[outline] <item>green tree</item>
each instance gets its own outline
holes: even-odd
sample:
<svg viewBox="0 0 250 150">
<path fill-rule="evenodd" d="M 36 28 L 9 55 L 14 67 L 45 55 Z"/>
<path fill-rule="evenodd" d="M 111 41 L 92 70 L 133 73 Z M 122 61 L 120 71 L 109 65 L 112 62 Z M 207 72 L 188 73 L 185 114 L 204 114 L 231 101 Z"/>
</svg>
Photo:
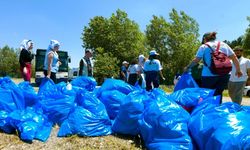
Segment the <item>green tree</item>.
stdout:
<svg viewBox="0 0 250 150">
<path fill-rule="evenodd" d="M 4 48 L 0 48 L 0 76 L 7 76 L 14 77 L 18 77 L 20 76 L 19 69 L 19 63 L 18 56 L 15 50 L 14 49 L 7 46 L 2 47 Z"/>
<path fill-rule="evenodd" d="M 94 73 L 95 77 L 97 80 L 99 84 L 103 84 L 102 83 L 105 78 L 117 78 L 118 76 L 117 72 L 119 72 L 119 67 L 117 65 L 113 65 L 119 63 L 119 60 L 110 53 L 98 53 L 96 56 L 95 62 Z M 101 49 L 102 48 L 98 48 L 97 51 L 100 51 Z"/>
<path fill-rule="evenodd" d="M 141 53 L 145 50 L 144 45 L 144 33 L 140 32 L 138 24 L 133 21 L 129 19 L 126 13 L 118 9 L 115 14 L 114 14 L 109 18 L 105 18 L 101 16 L 97 16 L 90 20 L 89 26 L 85 26 L 81 38 L 83 42 L 83 48 L 91 48 L 95 53 L 95 58 L 96 62 L 112 61 L 113 60 L 120 60 L 109 65 L 114 66 L 111 68 L 116 68 L 120 66 L 122 61 L 127 60 L 125 61 L 130 61 Z M 99 77 L 103 76 L 104 79 L 107 75 L 103 73 L 107 71 L 104 65 L 95 65 L 95 69 L 98 70 L 94 75 Z M 103 56 L 110 58 L 110 60 L 105 58 Z M 119 71 L 117 71 L 116 74 L 117 77 Z"/>
<path fill-rule="evenodd" d="M 168 22 L 162 17 L 153 16 L 153 19 L 151 20 L 151 24 L 147 26 L 146 36 L 147 40 L 151 47 L 156 49 L 160 53 L 161 57 L 161 61 L 163 65 L 163 73 L 166 78 L 167 76 L 167 83 L 172 85 L 173 78 L 176 73 L 181 73 L 183 69 L 193 58 L 198 47 L 199 47 L 200 43 L 198 40 L 199 34 L 198 32 L 199 28 L 197 22 L 182 11 L 178 15 L 178 12 L 173 8 L 169 15 L 171 20 Z"/>
<path fill-rule="evenodd" d="M 246 57 L 250 58 L 250 24 L 249 24 L 247 29 L 246 30 L 243 40 L 243 48 L 245 49 L 244 53 Z M 250 23 L 250 16 L 248 16 L 247 19 Z"/>
<path fill-rule="evenodd" d="M 224 42 L 228 44 L 232 49 L 236 47 L 237 46 L 243 46 L 243 36 L 238 37 L 235 41 L 234 39 L 232 42 L 225 40 Z"/>
</svg>

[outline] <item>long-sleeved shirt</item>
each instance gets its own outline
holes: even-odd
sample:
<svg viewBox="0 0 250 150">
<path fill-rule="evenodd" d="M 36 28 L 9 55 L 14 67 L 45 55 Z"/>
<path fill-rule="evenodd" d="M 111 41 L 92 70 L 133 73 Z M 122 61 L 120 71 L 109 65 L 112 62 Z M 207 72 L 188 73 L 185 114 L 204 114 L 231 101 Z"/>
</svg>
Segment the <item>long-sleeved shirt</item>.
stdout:
<svg viewBox="0 0 250 150">
<path fill-rule="evenodd" d="M 23 67 L 25 67 L 25 63 L 29 62 L 30 63 L 34 57 L 34 55 L 29 51 L 25 49 L 22 49 L 20 54 L 19 61 L 20 65 Z"/>
</svg>

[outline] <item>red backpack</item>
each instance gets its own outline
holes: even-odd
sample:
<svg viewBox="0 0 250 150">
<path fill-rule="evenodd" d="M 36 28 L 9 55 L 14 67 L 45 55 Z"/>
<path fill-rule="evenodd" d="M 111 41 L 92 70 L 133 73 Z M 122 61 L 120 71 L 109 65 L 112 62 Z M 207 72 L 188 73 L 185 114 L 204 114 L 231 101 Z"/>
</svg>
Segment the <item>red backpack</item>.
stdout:
<svg viewBox="0 0 250 150">
<path fill-rule="evenodd" d="M 230 60 L 227 55 L 219 51 L 220 47 L 220 43 L 219 41 L 216 49 L 214 52 L 210 45 L 206 43 L 205 45 L 207 45 L 211 50 L 211 64 L 209 68 L 212 73 L 214 74 L 221 75 L 225 75 L 229 73 L 232 69 L 232 65 L 230 61 Z M 207 66 L 205 62 L 204 64 Z"/>
</svg>

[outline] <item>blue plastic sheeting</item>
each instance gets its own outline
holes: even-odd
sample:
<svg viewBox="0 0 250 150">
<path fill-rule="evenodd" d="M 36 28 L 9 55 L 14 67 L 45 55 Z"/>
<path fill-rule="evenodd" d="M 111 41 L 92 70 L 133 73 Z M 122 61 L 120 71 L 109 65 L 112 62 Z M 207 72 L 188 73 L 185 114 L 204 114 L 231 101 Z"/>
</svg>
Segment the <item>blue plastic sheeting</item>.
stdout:
<svg viewBox="0 0 250 150">
<path fill-rule="evenodd" d="M 100 96 L 102 92 L 107 91 L 116 90 L 126 95 L 135 90 L 135 87 L 132 86 L 127 83 L 123 82 L 125 81 L 115 79 L 111 79 L 109 78 L 108 80 L 107 78 L 99 89 L 97 93 L 97 97 L 99 97 Z"/>
<path fill-rule="evenodd" d="M 20 83 L 19 82 L 18 86 L 21 90 L 23 93 L 24 98 L 25 102 L 25 105 L 26 107 L 30 106 L 30 107 L 36 104 L 37 104 L 38 100 L 38 98 L 37 94 L 34 89 L 30 84 L 28 81 L 24 81 Z"/>
<path fill-rule="evenodd" d="M 250 124 L 249 120 L 250 116 L 249 112 L 242 108 L 238 104 L 229 102 L 231 103 L 223 103 L 222 105 L 205 103 L 196 108 L 192 114 L 191 113 L 191 118 L 189 122 L 189 129 L 192 136 L 199 149 L 209 150 L 212 149 L 250 149 L 250 130 L 249 128 Z"/>
<path fill-rule="evenodd" d="M 32 141 L 33 139 L 37 139 L 42 141 L 46 141 L 48 138 L 50 134 L 52 128 L 52 124 L 48 122 L 48 120 L 46 116 L 42 114 L 42 111 L 38 111 L 29 107 L 25 110 L 17 110 L 10 113 L 7 119 L 7 120 L 13 128 L 17 129 L 19 133 L 21 139 L 25 141 Z"/>
<path fill-rule="evenodd" d="M 213 97 L 214 91 L 215 90 L 200 88 L 184 88 L 186 89 L 179 90 L 174 92 L 169 95 L 168 96 L 169 99 L 174 101 L 178 104 L 182 106 L 189 111 L 193 111 L 191 110 L 205 99 L 210 98 L 208 97 Z"/>
<path fill-rule="evenodd" d="M 108 117 L 95 115 L 95 114 L 84 108 L 80 106 L 78 106 L 69 114 L 68 119 L 67 119 L 63 122 L 58 133 L 58 136 L 61 137 L 72 135 L 76 134 L 80 136 L 101 136 L 108 135 L 112 133 L 111 127 L 111 123 Z"/>
<path fill-rule="evenodd" d="M 138 91 L 135 91 L 130 93 L 123 101 L 121 105 L 120 110 L 117 116 L 114 121 L 112 128 L 112 129 L 114 132 L 122 134 L 135 135 L 139 134 L 139 126 L 138 121 L 143 113 L 146 106 L 144 106 L 144 102 L 145 103 L 148 101 L 150 101 L 150 97 L 148 96 L 146 91 L 142 90 Z"/>
<path fill-rule="evenodd" d="M 97 84 L 94 78 L 92 77 L 80 76 L 82 77 L 78 77 L 71 81 L 71 83 L 73 86 L 77 86 L 85 89 L 89 91 L 93 91 L 95 88 Z"/>
<path fill-rule="evenodd" d="M 110 90 L 108 91 L 103 91 L 100 96 L 99 98 L 103 103 L 105 106 L 109 116 L 111 120 L 114 120 L 118 113 L 119 113 L 120 107 L 123 102 L 125 97 L 127 96 L 121 92 L 120 92 L 116 90 Z"/>
<path fill-rule="evenodd" d="M 185 73 L 183 74 L 182 74 L 180 79 L 175 86 L 174 91 L 176 91 L 187 88 L 199 88 L 199 87 L 195 81 L 190 73 Z"/>
<path fill-rule="evenodd" d="M 162 92 L 154 89 L 152 96 L 155 96 L 153 101 L 149 103 L 143 114 L 141 119 L 139 121 L 140 128 L 140 132 L 146 145 L 147 149 L 164 149 L 168 148 L 177 149 L 193 149 L 192 141 L 188 134 L 188 130 L 187 123 L 189 119 L 190 115 L 176 103 L 168 99 L 165 94 L 161 95 Z"/>
<path fill-rule="evenodd" d="M 17 85 L 8 77 L 2 77 L 4 78 L 0 78 L 0 91 L 2 91 L 0 97 L 0 108 L 5 106 L 1 106 L 1 102 L 5 103 L 2 101 L 7 101 L 7 99 L 9 100 L 8 101 L 15 104 L 16 109 L 23 110 L 25 109 L 25 103 L 23 94 L 21 90 L 22 89 L 19 89 Z M 4 93 L 3 92 L 4 90 L 11 91 L 6 95 L 4 95 Z M 10 94 L 10 93 L 11 93 L 11 97 Z M 8 97 L 3 97 L 6 96 Z M 8 99 L 9 97 L 10 99 Z"/>
</svg>

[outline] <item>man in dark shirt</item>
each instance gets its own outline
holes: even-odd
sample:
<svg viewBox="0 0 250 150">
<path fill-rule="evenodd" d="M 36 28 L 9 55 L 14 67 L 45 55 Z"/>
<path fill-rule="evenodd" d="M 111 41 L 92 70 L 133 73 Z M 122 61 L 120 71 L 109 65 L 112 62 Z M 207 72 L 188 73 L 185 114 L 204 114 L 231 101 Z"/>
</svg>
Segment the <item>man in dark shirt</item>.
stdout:
<svg viewBox="0 0 250 150">
<path fill-rule="evenodd" d="M 93 57 L 92 52 L 92 50 L 88 49 L 85 50 L 85 55 L 83 59 L 80 60 L 79 67 L 79 76 L 88 76 L 92 77 L 93 75 L 93 63 L 91 59 L 92 55 Z"/>
<path fill-rule="evenodd" d="M 127 61 L 123 61 L 122 64 L 121 68 L 120 69 L 120 79 L 126 82 L 127 82 L 127 70 L 129 63 Z"/>
<path fill-rule="evenodd" d="M 33 42 L 30 40 L 23 40 L 20 47 L 21 50 L 19 58 L 20 67 L 20 71 L 22 76 L 24 80 L 25 81 L 29 81 L 30 83 L 31 75 L 31 62 L 34 57 L 33 53 L 32 55 Z"/>
</svg>

